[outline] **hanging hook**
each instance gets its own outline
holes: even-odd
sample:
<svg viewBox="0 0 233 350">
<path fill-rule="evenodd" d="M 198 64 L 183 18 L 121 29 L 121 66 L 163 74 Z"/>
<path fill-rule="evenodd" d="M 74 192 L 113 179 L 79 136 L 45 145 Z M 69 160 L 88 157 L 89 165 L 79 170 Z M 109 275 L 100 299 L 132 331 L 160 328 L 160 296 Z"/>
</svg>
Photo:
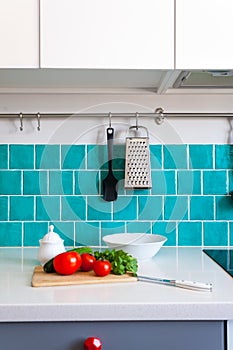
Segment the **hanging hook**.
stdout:
<svg viewBox="0 0 233 350">
<path fill-rule="evenodd" d="M 139 114 L 137 111 L 135 115 L 136 117 L 136 129 L 137 131 L 139 126 L 138 123 Z"/>
<path fill-rule="evenodd" d="M 23 114 L 21 113 L 19 114 L 20 122 L 20 129 L 19 127 L 20 131 L 23 131 Z"/>
<path fill-rule="evenodd" d="M 112 114 L 110 111 L 108 115 L 109 117 L 109 128 L 113 127 L 112 126 L 111 119 L 112 121 Z"/>
<path fill-rule="evenodd" d="M 158 107 L 157 109 L 156 107 L 155 113 L 159 114 L 158 115 L 156 118 L 156 123 L 159 125 L 163 124 L 165 118 L 163 112 L 164 114 L 164 109 L 162 107 Z"/>
<path fill-rule="evenodd" d="M 41 130 L 40 123 L 40 119 L 41 117 L 39 111 L 37 114 L 37 130 L 40 131 Z"/>
</svg>

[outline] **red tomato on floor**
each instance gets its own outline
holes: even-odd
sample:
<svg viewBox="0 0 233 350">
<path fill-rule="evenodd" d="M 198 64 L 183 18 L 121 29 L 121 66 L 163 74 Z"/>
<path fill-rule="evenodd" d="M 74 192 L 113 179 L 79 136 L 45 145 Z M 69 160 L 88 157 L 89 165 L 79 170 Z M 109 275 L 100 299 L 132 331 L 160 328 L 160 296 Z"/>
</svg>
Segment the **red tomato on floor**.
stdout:
<svg viewBox="0 0 233 350">
<path fill-rule="evenodd" d="M 89 271 L 93 270 L 93 265 L 96 260 L 94 256 L 90 254 L 86 253 L 82 253 L 84 254 L 81 254 L 82 261 L 81 268 L 82 271 Z"/>
<path fill-rule="evenodd" d="M 93 268 L 93 269 L 96 275 L 102 277 L 108 275 L 111 271 L 111 263 L 107 260 L 98 260 L 94 263 Z"/>
<path fill-rule="evenodd" d="M 57 273 L 63 275 L 70 275 L 74 273 L 80 268 L 82 261 L 81 256 L 79 253 L 75 252 L 65 252 L 56 256 L 53 261 L 54 268 Z"/>
</svg>

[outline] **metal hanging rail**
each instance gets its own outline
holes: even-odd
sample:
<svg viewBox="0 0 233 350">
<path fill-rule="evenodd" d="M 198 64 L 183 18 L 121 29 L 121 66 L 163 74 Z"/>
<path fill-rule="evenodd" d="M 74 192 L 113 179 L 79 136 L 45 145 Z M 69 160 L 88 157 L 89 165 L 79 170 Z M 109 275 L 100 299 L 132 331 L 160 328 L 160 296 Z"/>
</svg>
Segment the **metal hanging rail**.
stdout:
<svg viewBox="0 0 233 350">
<path fill-rule="evenodd" d="M 166 118 L 173 117 L 224 117 L 228 118 L 229 117 L 233 117 L 233 112 L 229 113 L 225 112 L 221 113 L 221 112 L 216 113 L 208 112 L 201 112 L 203 113 L 195 112 L 163 112 L 165 111 L 158 112 L 149 112 L 147 113 L 143 112 L 139 112 L 131 113 L 133 112 L 121 113 L 123 112 L 117 113 L 111 112 L 111 117 L 135 117 L 136 113 L 137 113 L 139 117 L 153 117 L 151 118 L 162 117 Z M 14 114 L 0 113 L 0 118 L 39 118 L 53 118 L 57 118 L 80 117 L 108 117 L 110 113 L 33 113 L 24 113 L 20 112 L 22 113 Z"/>
<path fill-rule="evenodd" d="M 162 124 L 166 118 L 172 118 L 193 117 L 197 118 L 202 117 L 212 117 L 210 118 L 218 117 L 233 118 L 233 112 L 229 113 L 223 112 L 214 113 L 208 112 L 164 112 L 164 109 L 162 107 L 158 107 L 154 112 L 149 112 L 121 113 L 123 112 L 117 113 L 112 112 L 106 113 L 38 113 L 25 113 L 25 114 L 21 112 L 17 114 L 7 113 L 0 113 L 0 118 L 19 118 L 20 122 L 20 130 L 23 131 L 23 122 L 24 118 L 32 118 L 37 119 L 37 128 L 39 132 L 41 128 L 41 118 L 68 118 L 73 117 L 71 118 L 77 117 L 81 118 L 85 117 L 89 118 L 94 117 L 104 118 L 102 117 L 111 117 L 129 118 L 137 116 L 138 117 L 145 117 L 154 118 L 157 124 Z"/>
</svg>

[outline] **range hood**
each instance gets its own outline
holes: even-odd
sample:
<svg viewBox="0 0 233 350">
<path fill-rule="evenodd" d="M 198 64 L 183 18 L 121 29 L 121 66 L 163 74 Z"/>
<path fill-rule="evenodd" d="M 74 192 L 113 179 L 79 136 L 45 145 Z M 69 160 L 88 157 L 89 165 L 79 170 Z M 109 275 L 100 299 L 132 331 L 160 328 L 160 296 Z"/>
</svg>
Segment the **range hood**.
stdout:
<svg viewBox="0 0 233 350">
<path fill-rule="evenodd" d="M 233 89 L 233 70 L 203 70 L 201 71 L 182 71 L 174 83 L 172 87 L 180 89 L 214 89 Z"/>
<path fill-rule="evenodd" d="M 197 92 L 202 89 L 209 89 L 210 93 L 215 89 L 222 89 L 223 93 L 233 89 L 233 70 L 198 70 L 194 71 L 168 70 L 116 69 L 0 69 L 0 93 L 28 92 L 29 93 L 40 92 L 47 93 L 45 92 L 98 93 L 118 93 L 161 94 L 184 93 L 184 90 Z"/>
</svg>

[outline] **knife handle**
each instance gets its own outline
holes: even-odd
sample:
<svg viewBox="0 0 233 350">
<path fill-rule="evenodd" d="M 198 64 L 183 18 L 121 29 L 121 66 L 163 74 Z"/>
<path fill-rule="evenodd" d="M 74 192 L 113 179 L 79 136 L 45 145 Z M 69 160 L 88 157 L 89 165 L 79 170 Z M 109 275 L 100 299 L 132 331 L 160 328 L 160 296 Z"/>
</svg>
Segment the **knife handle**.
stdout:
<svg viewBox="0 0 233 350">
<path fill-rule="evenodd" d="M 194 290 L 207 291 L 211 292 L 212 290 L 212 284 L 210 283 L 206 283 L 190 281 L 182 280 L 175 280 L 175 286 L 182 288 L 184 288 Z"/>
</svg>

